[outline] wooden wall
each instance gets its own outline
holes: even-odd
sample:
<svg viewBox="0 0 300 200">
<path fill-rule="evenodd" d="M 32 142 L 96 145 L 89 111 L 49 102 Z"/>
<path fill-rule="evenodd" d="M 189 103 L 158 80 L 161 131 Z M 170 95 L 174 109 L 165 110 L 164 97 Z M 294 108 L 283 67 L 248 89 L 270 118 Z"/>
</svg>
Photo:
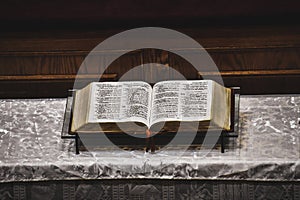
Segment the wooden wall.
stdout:
<svg viewBox="0 0 300 200">
<path fill-rule="evenodd" d="M 176 30 L 188 35 L 198 41 L 209 53 L 218 67 L 227 86 L 240 86 L 242 94 L 300 93 L 300 27 L 292 25 L 282 26 L 271 25 L 269 26 L 248 26 L 189 28 L 183 29 L 177 28 Z M 98 30 L 70 30 L 26 31 L 4 32 L 0 33 L 0 98 L 33 97 L 65 97 L 68 89 L 73 87 L 73 81 L 82 62 L 89 52 L 98 44 L 110 36 L 122 31 L 122 29 Z M 166 73 L 169 79 L 179 78 L 169 69 L 171 67 L 182 73 L 187 79 L 197 79 L 198 75 L 196 70 L 184 59 L 172 53 L 153 49 L 141 49 L 126 54 L 113 62 L 104 73 L 109 74 L 103 78 L 111 81 L 117 79 L 133 67 L 146 63 L 160 63 L 166 65 L 151 71 L 145 68 L 133 74 L 131 78 L 135 80 L 140 78 L 149 80 L 153 77 Z M 92 76 L 98 73 L 101 63 L 95 68 L 89 68 L 84 72 Z M 214 76 L 213 72 L 207 75 Z"/>
</svg>

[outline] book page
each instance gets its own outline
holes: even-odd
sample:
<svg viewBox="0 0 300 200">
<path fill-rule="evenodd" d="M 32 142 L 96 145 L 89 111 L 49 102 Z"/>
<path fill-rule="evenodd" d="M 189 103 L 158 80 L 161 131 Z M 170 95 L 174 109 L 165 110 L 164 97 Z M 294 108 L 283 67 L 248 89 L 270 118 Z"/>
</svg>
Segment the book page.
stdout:
<svg viewBox="0 0 300 200">
<path fill-rule="evenodd" d="M 88 122 L 91 123 L 100 122 L 98 123 L 111 122 L 127 122 L 131 121 L 137 122 L 141 122 L 149 126 L 150 110 L 151 94 L 152 90 L 150 85 L 147 83 L 139 81 L 134 82 L 105 82 L 93 83 L 92 90 L 91 101 L 90 105 Z"/>
<path fill-rule="evenodd" d="M 230 117 L 231 111 L 231 89 L 223 87 L 217 83 L 213 83 L 214 87 L 213 88 L 214 92 L 212 93 L 214 94 L 213 98 L 212 111 L 212 115 L 213 121 L 217 126 L 222 127 L 227 130 L 231 129 L 230 128 L 231 121 Z"/>
<path fill-rule="evenodd" d="M 74 98 L 73 116 L 72 119 L 71 132 L 74 132 L 79 128 L 86 123 L 87 115 L 87 106 L 89 101 L 90 95 L 90 85 L 89 85 L 84 88 L 80 90 L 76 91 Z"/>
<path fill-rule="evenodd" d="M 197 80 L 195 81 L 165 81 L 157 83 L 153 88 L 152 103 L 151 121 L 151 125 L 158 122 L 165 121 L 195 121 L 210 120 L 211 107 L 212 95 L 212 82 L 204 80 Z"/>
</svg>

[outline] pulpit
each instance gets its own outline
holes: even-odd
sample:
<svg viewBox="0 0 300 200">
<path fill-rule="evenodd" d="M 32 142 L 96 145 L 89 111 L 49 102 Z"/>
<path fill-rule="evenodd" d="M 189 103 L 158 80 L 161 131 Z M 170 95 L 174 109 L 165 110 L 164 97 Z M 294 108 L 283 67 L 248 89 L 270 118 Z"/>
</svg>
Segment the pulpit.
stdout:
<svg viewBox="0 0 300 200">
<path fill-rule="evenodd" d="M 300 199 L 300 136 L 300 61 L 299 54 L 300 48 L 299 3 L 290 1 L 281 2 L 237 1 L 215 3 L 205 2 L 200 5 L 193 1 L 179 1 L 169 2 L 155 1 L 141 3 L 128 0 L 120 2 L 114 1 L 97 3 L 93 1 L 80 2 L 72 1 L 36 3 L 35 1 L 0 3 L 0 98 L 0 199 L 216 199 Z M 238 137 L 226 137 L 218 141 L 226 147 L 222 149 L 219 144 L 210 150 L 198 146 L 183 152 L 177 147 L 168 148 L 152 153 L 133 148 L 123 149 L 111 146 L 91 151 L 82 151 L 76 155 L 76 140 L 60 138 L 68 130 L 63 121 L 69 121 L 70 101 L 69 89 L 73 89 L 75 79 L 84 84 L 98 77 L 101 70 L 101 81 L 134 80 L 158 81 L 163 79 L 178 80 L 182 79 L 195 80 L 202 76 L 213 79 L 220 74 L 226 87 L 240 86 L 239 110 L 235 110 L 233 119 L 239 119 L 231 123 L 238 127 Z M 96 56 L 91 59 L 97 66 L 89 68 L 81 64 L 94 47 L 108 38 L 123 31 L 137 27 L 163 27 L 175 30 L 188 36 L 202 45 L 218 68 L 218 71 L 198 72 L 186 59 L 171 52 L 161 49 L 145 48 L 133 50 L 117 58 L 104 70 Z M 116 51 L 100 51 L 108 59 L 115 56 Z M 182 46 L 182 52 L 188 55 L 193 54 L 195 49 Z M 76 75 L 81 68 L 81 76 Z"/>
</svg>

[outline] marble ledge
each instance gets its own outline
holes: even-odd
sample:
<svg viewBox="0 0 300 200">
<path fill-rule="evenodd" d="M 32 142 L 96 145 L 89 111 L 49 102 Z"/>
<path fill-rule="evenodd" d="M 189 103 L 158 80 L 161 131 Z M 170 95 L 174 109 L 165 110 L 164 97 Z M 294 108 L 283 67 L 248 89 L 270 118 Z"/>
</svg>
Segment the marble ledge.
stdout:
<svg viewBox="0 0 300 200">
<path fill-rule="evenodd" d="M 245 180 L 266 181 L 300 181 L 300 96 L 296 95 L 274 96 L 261 96 L 241 96 L 240 111 L 240 132 L 238 138 L 230 140 L 230 147 L 225 154 L 221 154 L 219 150 L 205 151 L 206 150 L 181 152 L 180 150 L 165 149 L 155 154 L 148 154 L 138 151 L 125 151 L 117 149 L 107 151 L 83 152 L 79 155 L 75 155 L 73 140 L 62 140 L 60 136 L 66 101 L 65 99 L 10 99 L 0 100 L 0 155 L 0 182 L 21 181 L 56 180 L 137 178 L 174 179 Z"/>
</svg>

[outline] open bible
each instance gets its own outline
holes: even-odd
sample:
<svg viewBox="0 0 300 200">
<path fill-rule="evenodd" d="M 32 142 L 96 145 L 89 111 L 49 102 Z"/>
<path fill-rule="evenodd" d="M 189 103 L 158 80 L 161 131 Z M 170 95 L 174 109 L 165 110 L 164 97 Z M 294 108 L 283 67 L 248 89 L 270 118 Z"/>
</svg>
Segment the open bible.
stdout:
<svg viewBox="0 0 300 200">
<path fill-rule="evenodd" d="M 181 81 L 177 80 L 171 81 L 162 81 L 155 84 L 152 89 L 150 84 L 140 81 L 108 82 L 95 82 L 91 83 L 82 89 L 76 91 L 73 106 L 73 114 L 71 128 L 71 132 L 76 133 L 114 132 L 137 133 L 144 133 L 148 129 L 154 132 L 176 132 L 179 127 L 189 130 L 191 124 L 197 122 L 197 130 L 204 130 L 208 128 L 230 130 L 231 89 L 226 88 L 211 80 L 187 80 Z"/>
</svg>

